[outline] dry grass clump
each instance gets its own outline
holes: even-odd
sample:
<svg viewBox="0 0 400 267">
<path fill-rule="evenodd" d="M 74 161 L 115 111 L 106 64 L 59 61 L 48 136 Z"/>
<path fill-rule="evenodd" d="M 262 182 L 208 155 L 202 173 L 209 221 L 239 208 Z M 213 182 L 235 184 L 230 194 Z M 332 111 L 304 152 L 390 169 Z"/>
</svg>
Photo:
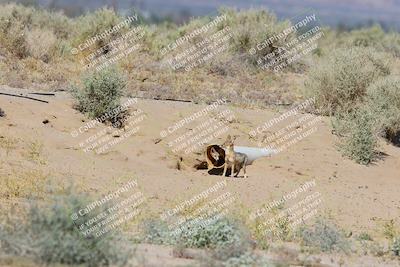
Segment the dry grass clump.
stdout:
<svg viewBox="0 0 400 267">
<path fill-rule="evenodd" d="M 4 152 L 5 150 L 7 157 L 11 151 L 16 148 L 18 141 L 18 140 L 12 137 L 6 136 L 5 135 L 1 135 L 0 138 L 0 149 L 1 147 Z"/>
<path fill-rule="evenodd" d="M 46 163 L 45 156 L 44 158 L 43 151 L 43 145 L 42 143 L 37 141 L 32 141 L 34 142 L 29 143 L 27 148 L 24 152 L 26 158 L 31 161 L 38 164 L 45 165 Z"/>
<path fill-rule="evenodd" d="M 0 197 L 9 199 L 16 198 L 43 198 L 46 194 L 46 187 L 48 180 L 48 176 L 40 170 L 26 170 L 24 171 L 14 171 L 10 173 L 2 175 L 2 179 L 0 181 Z"/>
<path fill-rule="evenodd" d="M 54 33 L 50 30 L 46 30 L 32 29 L 31 31 L 27 32 L 26 37 L 27 49 L 30 55 L 35 58 L 47 63 L 53 57 L 56 47 L 57 39 Z"/>
</svg>

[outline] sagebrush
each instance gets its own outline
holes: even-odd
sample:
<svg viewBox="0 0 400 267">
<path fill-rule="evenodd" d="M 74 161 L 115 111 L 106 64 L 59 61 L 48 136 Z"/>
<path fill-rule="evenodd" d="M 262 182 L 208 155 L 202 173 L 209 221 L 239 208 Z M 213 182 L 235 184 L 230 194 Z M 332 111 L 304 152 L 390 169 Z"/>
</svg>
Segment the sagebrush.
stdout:
<svg viewBox="0 0 400 267">
<path fill-rule="evenodd" d="M 31 206 L 27 217 L 22 220 L 13 218 L 9 219 L 8 223 L 2 224 L 0 229 L 1 245 L 7 253 L 14 255 L 31 257 L 35 260 L 42 263 L 49 264 L 58 263 L 75 265 L 82 264 L 86 266 L 106 266 L 113 265 L 124 266 L 129 259 L 133 255 L 132 249 L 128 244 L 123 236 L 116 229 L 99 237 L 92 236 L 86 237 L 80 232 L 78 228 L 79 222 L 74 221 L 71 217 L 72 214 L 86 207 L 91 202 L 87 199 L 78 195 L 73 194 L 56 198 L 50 207 L 40 206 L 34 203 Z"/>
<path fill-rule="evenodd" d="M 304 245 L 318 249 L 324 252 L 337 251 L 342 251 L 346 252 L 349 248 L 349 243 L 346 239 L 342 230 L 341 230 L 332 222 L 322 218 L 318 218 L 315 223 L 309 226 L 304 226 L 299 229 L 298 234 L 300 239 Z"/>
<path fill-rule="evenodd" d="M 106 68 L 99 71 L 92 72 L 83 79 L 83 89 L 74 88 L 72 92 L 76 102 L 76 108 L 80 111 L 86 114 L 93 119 L 97 118 L 103 121 L 108 121 L 114 124 L 123 121 L 125 116 L 123 108 L 121 106 L 121 98 L 124 92 L 123 90 L 126 84 L 125 78 L 114 68 Z"/>
<path fill-rule="evenodd" d="M 371 85 L 367 90 L 368 100 L 366 104 L 372 111 L 378 125 L 377 126 L 382 136 L 387 138 L 394 143 L 400 144 L 399 134 L 400 130 L 400 79 L 395 76 L 391 76 L 382 79 Z"/>
<path fill-rule="evenodd" d="M 335 131 L 339 136 L 339 148 L 343 154 L 361 164 L 368 164 L 374 160 L 378 154 L 377 152 L 378 140 L 378 130 L 376 126 L 376 119 L 374 115 L 367 106 L 363 106 L 351 112 L 343 111 L 337 114 L 333 120 L 333 124 Z"/>
<path fill-rule="evenodd" d="M 363 102 L 368 88 L 373 82 L 390 74 L 390 65 L 388 57 L 385 54 L 379 53 L 370 48 L 353 47 L 353 48 L 335 50 L 328 56 L 313 66 L 308 75 L 305 85 L 306 95 L 316 97 L 316 107 L 320 113 L 327 115 L 334 114 L 339 111 L 352 111 L 356 105 Z"/>
</svg>

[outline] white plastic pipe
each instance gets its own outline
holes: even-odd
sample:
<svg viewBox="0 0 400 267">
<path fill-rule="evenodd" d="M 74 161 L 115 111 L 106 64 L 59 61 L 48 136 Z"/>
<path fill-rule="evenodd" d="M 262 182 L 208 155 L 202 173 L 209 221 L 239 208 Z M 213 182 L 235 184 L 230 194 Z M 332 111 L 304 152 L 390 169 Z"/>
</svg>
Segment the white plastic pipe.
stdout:
<svg viewBox="0 0 400 267">
<path fill-rule="evenodd" d="M 253 164 L 252 163 L 253 161 L 261 157 L 271 156 L 277 154 L 277 151 L 272 149 L 260 148 L 254 147 L 234 146 L 234 151 L 237 152 L 242 153 L 247 155 L 248 159 L 247 165 Z"/>
</svg>

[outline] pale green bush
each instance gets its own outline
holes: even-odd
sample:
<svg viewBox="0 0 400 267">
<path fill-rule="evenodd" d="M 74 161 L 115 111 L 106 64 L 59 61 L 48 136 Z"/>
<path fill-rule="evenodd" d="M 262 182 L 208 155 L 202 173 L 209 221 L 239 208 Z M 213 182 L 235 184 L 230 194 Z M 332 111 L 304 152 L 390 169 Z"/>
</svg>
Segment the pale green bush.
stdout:
<svg viewBox="0 0 400 267">
<path fill-rule="evenodd" d="M 335 131 L 341 138 L 339 142 L 339 148 L 345 156 L 346 156 L 361 164 L 368 164 L 375 159 L 377 155 L 378 135 L 378 130 L 376 126 L 376 118 L 370 109 L 366 105 L 360 106 L 350 113 L 345 111 L 337 114 L 333 120 L 333 124 Z"/>
<path fill-rule="evenodd" d="M 119 23 L 125 19 L 116 14 L 114 10 L 106 8 L 103 8 L 91 13 L 87 13 L 86 15 L 79 17 L 76 23 L 76 27 L 79 29 L 76 37 L 74 41 L 74 46 L 84 45 L 87 40 L 96 36 L 96 35 L 100 35 L 111 29 Z M 107 44 L 111 41 L 122 35 L 128 28 L 126 27 L 119 30 L 120 31 L 113 32 L 103 38 L 99 38 L 94 45 L 90 47 L 90 51 L 95 51 L 100 48 L 101 48 Z"/>
<path fill-rule="evenodd" d="M 368 102 L 366 105 L 372 109 L 373 115 L 376 119 L 378 128 L 382 134 L 390 140 L 396 143 L 400 143 L 400 140 L 394 140 L 398 135 L 400 131 L 400 78 L 393 76 L 391 76 L 380 80 L 370 86 L 367 91 L 368 98 Z"/>
<path fill-rule="evenodd" d="M 121 97 L 123 94 L 123 90 L 126 84 L 125 78 L 115 69 L 111 68 L 105 68 L 103 70 L 91 73 L 83 79 L 83 88 L 81 89 L 74 88 L 72 92 L 76 102 L 76 108 L 80 111 L 86 114 L 93 119 L 100 118 L 105 115 L 105 121 L 109 121 L 113 123 L 119 122 L 125 118 L 120 103 Z M 112 116 L 107 116 L 107 114 L 116 114 Z"/>
<path fill-rule="evenodd" d="M 324 252 L 338 251 L 342 251 L 346 252 L 349 248 L 349 242 L 345 238 L 343 232 L 333 223 L 323 219 L 318 218 L 314 224 L 310 226 L 305 226 L 299 229 L 298 235 L 300 239 L 304 245 L 318 249 Z"/>
<path fill-rule="evenodd" d="M 0 13 L 0 41 L 6 48 L 10 52 L 20 58 L 32 56 L 38 59 L 48 62 L 53 53 L 61 50 L 58 46 L 61 41 L 66 42 L 71 37 L 74 32 L 73 21 L 60 13 L 50 12 L 44 10 L 31 7 L 26 7 L 21 5 L 9 4 L 1 6 Z M 61 54 L 57 54 L 59 57 Z"/>
<path fill-rule="evenodd" d="M 142 241 L 146 243 L 157 244 L 162 245 L 160 244 L 165 244 L 172 245 L 176 244 L 176 240 L 172 233 L 169 231 L 168 226 L 164 221 L 162 221 L 155 219 L 150 219 L 146 220 L 142 223 L 140 228 L 142 233 L 142 238 L 141 236 Z"/>
<path fill-rule="evenodd" d="M 380 52 L 386 52 L 396 57 L 400 57 L 400 34 L 397 32 L 393 32 L 387 33 L 378 25 L 372 26 L 374 27 L 360 29 L 345 33 L 338 39 L 344 39 L 338 42 L 344 44 L 349 47 L 355 46 L 362 47 L 370 47 L 375 49 Z"/>
<path fill-rule="evenodd" d="M 391 249 L 393 253 L 397 256 L 400 256 L 400 237 L 396 237 L 398 238 L 395 238 L 391 246 Z"/>
<path fill-rule="evenodd" d="M 378 79 L 386 76 L 390 74 L 389 59 L 385 54 L 378 53 L 372 49 L 368 48 L 351 48 L 347 49 L 338 49 L 334 51 L 326 58 L 322 59 L 320 63 L 314 65 L 310 71 L 307 79 L 305 83 L 306 96 L 316 97 L 316 108 L 323 114 L 335 114 L 338 110 L 346 111 L 350 111 L 359 103 L 363 102 L 365 97 L 368 86 Z"/>
<path fill-rule="evenodd" d="M 226 218 L 219 218 L 217 219 L 213 219 L 208 223 L 203 224 L 198 222 L 192 223 L 189 221 L 180 225 L 180 231 L 174 232 L 175 229 L 169 230 L 167 225 L 165 222 L 157 220 L 149 220 L 144 222 L 142 228 L 143 235 L 142 239 L 146 242 L 158 244 L 179 244 L 180 246 L 194 248 L 216 248 L 249 241 L 248 233 L 241 227 L 240 227 L 238 223 Z"/>
<path fill-rule="evenodd" d="M 71 217 L 72 214 L 84 208 L 91 203 L 87 198 L 73 194 L 56 198 L 51 206 L 49 207 L 32 204 L 28 215 L 25 220 L 9 219 L 8 223 L 0 225 L 0 243 L 5 252 L 12 255 L 33 257 L 36 261 L 47 264 L 52 264 L 57 263 L 75 265 L 81 264 L 90 267 L 115 265 L 123 267 L 132 255 L 132 250 L 127 241 L 117 229 L 104 234 L 100 237 L 90 236 L 85 236 L 79 231 L 78 226 L 85 221 L 79 219 L 75 222 Z"/>
<path fill-rule="evenodd" d="M 185 248 L 208 248 L 211 256 L 201 260 L 202 266 L 223 266 L 227 267 L 240 266 L 271 266 L 268 262 L 253 254 L 249 233 L 236 221 L 226 218 L 215 218 L 204 224 L 190 221 L 180 225 L 180 231 L 174 232 L 175 229 L 169 230 L 168 226 L 165 222 L 157 220 L 149 220 L 144 222 L 141 228 L 143 232 L 142 241 L 155 244 L 160 244 L 175 245 L 177 249 L 181 250 Z"/>
<path fill-rule="evenodd" d="M 244 229 L 239 226 L 238 223 L 233 221 L 226 218 L 220 218 L 222 219 L 212 220 L 211 224 L 205 225 L 199 224 L 197 223 L 193 225 L 185 224 L 182 232 L 178 236 L 178 242 L 186 247 L 201 248 L 215 248 L 227 246 L 234 244 L 238 244 L 242 242 L 248 242 L 248 238 L 247 234 Z"/>
</svg>

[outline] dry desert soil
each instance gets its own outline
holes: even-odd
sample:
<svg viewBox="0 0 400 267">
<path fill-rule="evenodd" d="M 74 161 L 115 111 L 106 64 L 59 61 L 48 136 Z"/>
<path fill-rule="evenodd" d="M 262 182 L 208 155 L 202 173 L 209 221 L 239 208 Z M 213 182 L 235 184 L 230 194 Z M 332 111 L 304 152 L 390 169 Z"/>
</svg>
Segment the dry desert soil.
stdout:
<svg viewBox="0 0 400 267">
<path fill-rule="evenodd" d="M 236 201 L 230 209 L 254 212 L 265 204 L 280 198 L 285 194 L 297 189 L 305 182 L 315 180 L 315 187 L 309 189 L 310 193 L 319 191 L 322 201 L 318 208 L 318 216 L 329 216 L 349 233 L 355 234 L 365 231 L 379 239 L 381 235 L 381 226 L 386 221 L 399 219 L 400 209 L 400 148 L 381 141 L 381 159 L 368 166 L 363 166 L 343 157 L 335 147 L 336 141 L 329 117 L 320 117 L 314 125 L 315 131 L 276 155 L 260 158 L 247 168 L 248 178 L 244 179 L 241 173 L 237 178 L 209 175 L 205 169 L 197 170 L 192 167 L 198 159 L 204 159 L 203 151 L 199 150 L 195 153 L 174 152 L 168 143 L 215 115 L 217 111 L 211 112 L 200 119 L 184 125 L 178 130 L 163 138 L 160 133 L 177 122 L 207 107 L 206 103 L 200 104 L 139 99 L 130 108 L 131 114 L 139 109 L 144 119 L 136 124 L 140 127 L 133 134 L 124 138 L 127 128 L 117 135 L 104 124 L 100 124 L 75 137 L 70 135 L 91 120 L 73 108 L 73 100 L 67 92 L 55 92 L 55 96 L 30 96 L 50 101 L 46 103 L 20 98 L 0 95 L 0 107 L 6 112 L 6 117 L 0 118 L 0 177 L 16 177 L 27 180 L 28 185 L 21 183 L 14 193 L 4 187 L 0 189 L 0 204 L 3 211 L 9 210 L 16 205 L 23 206 L 26 198 L 32 194 L 39 199 L 45 199 L 51 190 L 65 188 L 72 184 L 80 191 L 99 197 L 116 190 L 129 180 L 135 179 L 146 198 L 146 213 L 156 215 L 222 181 L 227 181 L 226 189 L 234 195 Z M 249 132 L 258 126 L 281 115 L 284 111 L 239 108 L 225 104 L 218 107 L 219 111 L 230 110 L 235 117 L 225 121 L 226 130 L 206 144 L 221 144 L 228 134 L 237 135 L 236 145 L 257 147 L 261 137 L 251 138 Z M 149 246 L 143 249 L 148 261 L 157 260 L 171 266 L 181 266 L 192 264 L 193 260 L 173 260 L 171 249 Z M 84 151 L 80 144 L 101 131 L 112 140 L 120 139 L 118 143 L 100 154 L 93 151 Z M 382 263 L 380 259 L 368 259 L 357 257 L 358 263 L 350 264 L 354 260 L 349 256 L 345 266 L 398 266 L 399 262 Z M 304 115 L 299 114 L 267 131 L 272 134 Z M 340 266 L 336 260 L 321 255 L 326 264 L 313 266 Z M 27 94 L 27 90 L 4 87 L 3 92 Z M 41 186 L 40 178 L 45 180 L 45 186 Z M 156 262 L 148 266 L 157 266 Z M 32 177 L 37 180 L 29 182 Z"/>
</svg>

